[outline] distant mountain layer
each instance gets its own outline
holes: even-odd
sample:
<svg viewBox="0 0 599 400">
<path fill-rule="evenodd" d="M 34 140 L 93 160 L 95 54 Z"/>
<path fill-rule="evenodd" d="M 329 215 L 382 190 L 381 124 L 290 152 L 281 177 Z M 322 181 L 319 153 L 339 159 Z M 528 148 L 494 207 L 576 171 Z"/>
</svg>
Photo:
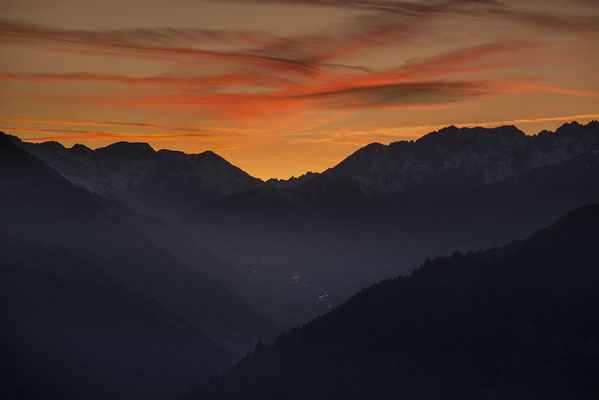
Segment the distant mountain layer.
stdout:
<svg viewBox="0 0 599 400">
<path fill-rule="evenodd" d="M 336 166 L 300 184 L 292 186 L 264 186 L 227 196 L 198 207 L 178 221 L 217 255 L 241 269 L 250 264 L 256 275 L 280 294 L 300 292 L 299 285 L 290 288 L 290 276 L 301 275 L 301 304 L 316 302 L 326 294 L 329 301 L 347 296 L 367 284 L 408 271 L 423 259 L 458 249 L 464 250 L 485 248 L 523 237 L 553 220 L 568 210 L 599 201 L 599 122 L 594 121 L 584 125 L 574 123 L 565 124 L 554 132 L 545 131 L 529 137 L 511 125 L 493 129 L 447 127 L 414 141 L 395 142 L 389 145 L 371 144 L 359 150 Z"/>
<path fill-rule="evenodd" d="M 599 204 L 578 209 L 564 216 L 555 223 L 520 242 L 478 253 L 463 255 L 457 252 L 451 256 L 429 260 L 408 276 L 382 282 L 362 291 L 331 312 L 277 338 L 273 345 L 261 345 L 224 377 L 211 383 L 187 398 L 232 399 L 336 399 L 341 398 L 444 399 L 591 399 L 599 395 L 599 252 L 597 248 L 599 233 Z"/>
<path fill-rule="evenodd" d="M 395 205 L 411 202 L 427 201 L 443 193 L 463 192 L 473 187 L 503 181 L 544 166 L 555 165 L 597 150 L 599 122 L 593 121 L 585 125 L 574 122 L 562 126 L 554 132 L 544 131 L 530 137 L 512 125 L 495 128 L 457 128 L 453 126 L 430 133 L 415 141 L 402 141 L 384 145 L 374 143 L 360 149 L 336 166 L 320 174 L 310 173 L 287 181 L 271 180 L 264 182 L 254 178 L 210 151 L 199 154 L 188 154 L 167 150 L 154 151 L 148 144 L 121 142 L 93 150 L 79 144 L 67 149 L 56 141 L 37 144 L 23 142 L 13 137 L 17 144 L 48 164 L 71 182 L 110 199 L 116 200 L 148 215 L 173 218 L 184 214 L 194 208 L 202 211 L 204 204 L 226 198 L 227 204 L 239 201 L 242 207 L 256 207 L 256 203 L 293 207 L 302 206 L 331 208 L 344 207 L 335 196 L 339 194 L 350 194 L 346 202 L 353 206 L 363 206 L 365 201 L 389 203 L 389 197 Z"/>
<path fill-rule="evenodd" d="M 65 250 L 45 244 L 35 244 L 5 233 L 0 233 L 0 318 L 2 325 L 0 332 L 0 397 L 7 399 L 58 399 L 75 398 L 98 399 L 163 399 L 188 390 L 198 379 L 205 380 L 228 369 L 231 359 L 227 352 L 195 327 L 177 317 L 155 301 L 140 295 L 113 279 L 97 267 Z"/>
<path fill-rule="evenodd" d="M 319 314 L 364 286 L 385 278 L 408 272 L 423 259 L 457 249 L 479 249 L 523 237 L 573 208 L 599 201 L 599 122 L 594 121 L 584 125 L 574 122 L 563 125 L 554 132 L 545 131 L 530 137 L 511 125 L 495 128 L 445 128 L 414 141 L 402 141 L 387 145 L 371 144 L 357 151 L 338 165 L 320 174 L 309 174 L 290 180 L 260 182 L 211 153 L 194 155 L 165 151 L 154 152 L 147 144 L 119 143 L 93 151 L 82 146 L 66 149 L 57 143 L 29 144 L 15 140 L 17 144 L 51 165 L 68 180 L 116 203 L 124 204 L 136 213 L 166 219 L 179 231 L 185 230 L 194 238 L 176 239 L 172 229 L 135 218 L 127 221 L 159 247 L 173 253 L 187 266 L 194 264 L 193 242 L 226 262 L 220 268 L 217 262 L 207 262 L 197 268 L 212 278 L 223 281 L 226 287 L 281 326 L 288 326 Z M 126 219 L 125 214 L 116 212 L 117 219 Z"/>
<path fill-rule="evenodd" d="M 207 206 L 210 210 L 220 208 L 257 210 L 263 203 L 266 207 L 289 208 L 308 207 L 314 210 L 330 211 L 347 208 L 358 210 L 371 205 L 383 206 L 387 209 L 395 209 L 434 201 L 439 196 L 466 192 L 475 187 L 501 182 L 543 167 L 558 165 L 585 155 L 599 156 L 599 122 L 593 121 L 584 126 L 575 122 L 561 126 L 556 132 L 544 131 L 534 136 L 528 136 L 513 126 L 504 126 L 496 128 L 457 128 L 453 126 L 428 134 L 415 141 L 402 141 L 384 145 L 374 143 L 360 149 L 336 166 L 317 176 L 308 175 L 309 179 L 299 180 L 300 184 L 282 188 L 278 185 L 258 188 L 237 194 L 232 194 Z M 201 213 L 206 206 L 199 206 L 197 212 Z"/>
<path fill-rule="evenodd" d="M 86 190 L 76 187 L 42 162 L 17 146 L 2 133 L 0 140 L 0 219 L 6 230 L 34 242 L 40 241 L 57 245 L 94 264 L 113 278 L 129 288 L 156 301 L 173 313 L 194 325 L 237 356 L 247 351 L 260 339 L 271 337 L 277 330 L 271 323 L 229 291 L 220 283 L 207 277 L 197 269 L 193 270 L 184 266 L 173 254 L 157 247 L 135 228 L 108 211 Z M 197 258 L 195 264 L 201 264 L 204 260 Z"/>
<path fill-rule="evenodd" d="M 211 151 L 189 155 L 181 152 L 166 150 L 154 151 L 147 143 L 133 143 L 119 142 L 103 148 L 92 150 L 83 145 L 76 145 L 69 149 L 56 142 L 49 142 L 38 144 L 19 142 L 21 146 L 46 163 L 74 184 L 111 199 L 120 201 L 137 211 L 167 219 L 179 217 L 192 208 L 211 200 L 257 186 L 261 181 L 250 176 Z"/>
<path fill-rule="evenodd" d="M 98 201 L 103 205 L 107 212 L 133 227 L 145 236 L 154 245 L 171 253 L 185 266 L 190 269 L 199 271 L 220 284 L 224 284 L 229 290 L 254 309 L 259 311 L 271 321 L 284 324 L 289 324 L 289 305 L 282 301 L 280 297 L 275 295 L 270 290 L 251 281 L 234 268 L 214 256 L 183 230 L 174 227 L 159 219 L 133 212 L 127 207 L 116 201 L 110 201 L 97 196 Z"/>
<path fill-rule="evenodd" d="M 597 149 L 599 140 L 599 122 L 595 121 L 583 126 L 575 122 L 563 125 L 554 132 L 544 131 L 534 136 L 528 136 L 513 126 L 504 126 L 492 129 L 482 128 L 457 128 L 453 126 L 428 134 L 413 142 L 395 142 L 387 146 L 372 144 L 361 149 L 317 179 L 322 183 L 334 178 L 351 177 L 358 180 L 362 186 L 370 187 L 373 195 L 401 192 L 417 200 L 447 191 L 462 191 L 473 186 L 499 182 L 543 166 L 561 163 Z"/>
</svg>

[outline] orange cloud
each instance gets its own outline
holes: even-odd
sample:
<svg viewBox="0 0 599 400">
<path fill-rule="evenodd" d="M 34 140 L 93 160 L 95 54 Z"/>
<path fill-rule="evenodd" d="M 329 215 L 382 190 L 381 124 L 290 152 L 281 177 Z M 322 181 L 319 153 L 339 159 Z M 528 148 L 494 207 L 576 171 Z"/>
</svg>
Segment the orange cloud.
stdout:
<svg viewBox="0 0 599 400">
<path fill-rule="evenodd" d="M 9 43 L 29 42 L 38 43 L 52 43 L 73 46 L 84 46 L 108 49 L 111 53 L 100 53 L 131 57 L 138 57 L 131 52 L 139 52 L 147 56 L 165 60 L 173 60 L 172 56 L 192 58 L 197 58 L 207 61 L 213 60 L 227 63 L 252 65 L 264 68 L 271 68 L 308 77 L 315 76 L 319 71 L 318 67 L 307 62 L 264 55 L 240 52 L 228 52 L 184 47 L 180 47 L 181 41 L 173 40 L 170 36 L 168 40 L 158 41 L 152 40 L 156 37 L 164 37 L 154 30 L 104 31 L 63 30 L 28 24 L 6 22 L 0 22 L 0 40 Z M 76 48 L 70 47 L 62 51 L 81 52 Z M 244 36 L 243 31 L 232 36 L 239 38 Z M 169 44 L 171 46 L 157 45 L 157 44 Z"/>
<path fill-rule="evenodd" d="M 140 128 L 154 128 L 170 130 L 224 134 L 230 134 L 235 131 L 238 134 L 249 134 L 256 131 L 255 130 L 235 128 L 231 128 L 208 126 L 186 126 L 130 122 L 100 122 L 78 121 L 63 121 L 32 119 L 0 118 L 0 121 L 35 123 L 51 124 L 70 125 L 82 125 L 105 126 L 137 127 Z M 13 128 L 5 128 L 8 129 L 15 129 Z"/>
<path fill-rule="evenodd" d="M 83 139 L 90 140 L 111 138 L 127 140 L 154 139 L 177 138 L 189 138 L 187 139 L 199 138 L 203 139 L 210 138 L 216 139 L 217 138 L 239 136 L 236 134 L 221 134 L 217 135 L 204 133 L 190 133 L 186 134 L 170 133 L 152 133 L 146 132 L 142 133 L 132 132 L 113 132 L 63 129 L 48 129 L 26 128 L 4 127 L 0 127 L 0 130 L 14 131 L 19 132 L 44 133 L 66 133 L 70 135 L 66 136 L 49 136 L 34 138 L 25 138 L 22 140 L 59 140 L 66 139 L 70 140 L 77 139 Z"/>
<path fill-rule="evenodd" d="M 277 88 L 285 88 L 297 85 L 294 81 L 276 76 L 244 75 L 240 74 L 220 75 L 214 75 L 195 77 L 173 77 L 169 76 L 137 77 L 80 73 L 48 74 L 30 74 L 0 73 L 0 81 L 26 82 L 29 83 L 49 83 L 69 81 L 74 82 L 97 83 L 108 83 L 132 85 L 169 85 L 175 87 L 180 86 L 209 89 L 210 88 L 220 88 L 230 86 L 235 86 Z"/>
<path fill-rule="evenodd" d="M 394 17 L 400 16 L 411 20 L 444 15 L 458 15 L 474 17 L 503 18 L 511 21 L 516 20 L 520 22 L 551 29 L 565 29 L 578 31 L 586 30 L 598 31 L 599 17 L 592 15 L 565 14 L 559 11 L 553 11 L 550 5 L 543 1 L 532 2 L 526 7 L 520 7 L 516 1 L 515 5 L 495 0 L 449 0 L 438 2 L 413 2 L 402 0 L 372 1 L 352 0 L 226 0 L 235 3 L 265 3 L 296 4 L 325 7 L 336 7 L 352 9 Z M 573 1 L 572 7 L 576 7 Z"/>
<path fill-rule="evenodd" d="M 285 157 L 316 153 L 321 161 L 342 158 L 349 149 L 375 140 L 390 141 L 432 131 L 416 124 L 456 124 L 460 121 L 504 119 L 514 116 L 591 112 L 599 95 L 593 73 L 593 31 L 598 31 L 597 16 L 570 7 L 574 16 L 552 9 L 556 5 L 530 0 L 526 9 L 516 2 L 453 0 L 432 1 L 284 0 L 251 0 L 255 2 L 346 8 L 325 10 L 335 19 L 315 31 L 301 21 L 286 34 L 287 28 L 278 23 L 263 27 L 272 33 L 239 29 L 248 21 L 222 17 L 227 30 L 172 28 L 94 30 L 0 21 L 0 44 L 37 50 L 14 52 L 24 58 L 0 68 L 2 103 L 5 117 L 45 115 L 49 120 L 0 118 L 32 140 L 104 140 L 143 140 L 187 150 L 202 147 L 202 140 L 222 149 L 238 148 L 239 160 L 258 165 L 263 154 Z M 61 24 L 62 19 L 46 16 L 34 19 L 46 24 Z M 128 21 L 114 19 L 106 26 L 131 26 Z M 273 7 L 273 12 L 284 13 L 298 8 Z M 97 119 L 102 121 L 67 121 L 79 118 Z M 173 24 L 188 24 L 190 20 L 183 18 Z M 345 127 L 375 125 L 372 129 Z"/>
<path fill-rule="evenodd" d="M 514 85 L 514 86 L 505 88 L 505 92 L 508 93 L 526 94 L 543 92 L 554 93 L 584 97 L 599 98 L 599 90 L 575 89 L 563 88 L 555 86 L 547 85 Z"/>
</svg>

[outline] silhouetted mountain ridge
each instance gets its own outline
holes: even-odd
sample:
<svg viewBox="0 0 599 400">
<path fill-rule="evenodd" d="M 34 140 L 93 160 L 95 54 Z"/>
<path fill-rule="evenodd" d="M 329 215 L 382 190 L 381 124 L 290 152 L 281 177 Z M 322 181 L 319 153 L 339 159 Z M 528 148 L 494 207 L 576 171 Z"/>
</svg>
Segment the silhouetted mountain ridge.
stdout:
<svg viewBox="0 0 599 400">
<path fill-rule="evenodd" d="M 326 293 L 329 299 L 343 299 L 365 284 L 406 272 L 422 259 L 457 249 L 468 251 L 496 245 L 515 238 L 521 238 L 570 209 L 599 201 L 599 123 L 595 121 L 583 125 L 577 123 L 565 124 L 555 132 L 528 136 L 513 126 L 494 128 L 445 128 L 413 141 L 394 142 L 389 145 L 371 144 L 359 150 L 338 165 L 314 177 L 305 183 L 289 187 L 260 187 L 221 198 L 199 207 L 178 221 L 214 252 L 236 268 L 243 269 L 250 263 L 280 295 L 290 292 L 286 276 L 299 274 L 305 284 L 299 303 L 308 304 Z M 265 265 L 262 260 L 274 260 Z"/>
<path fill-rule="evenodd" d="M 56 142 L 47 142 L 39 144 L 26 143 L 14 138 L 17 144 L 47 163 L 74 184 L 100 194 L 105 197 L 124 203 L 133 209 L 150 215 L 168 219 L 179 216 L 193 207 L 228 194 L 238 192 L 258 185 L 261 181 L 250 176 L 211 151 L 195 154 L 187 154 L 178 151 L 164 150 L 156 151 L 147 143 L 118 142 L 105 147 L 92 150 L 82 145 L 76 145 L 69 149 Z"/>
<path fill-rule="evenodd" d="M 452 126 L 428 134 L 415 141 L 400 141 L 385 145 L 374 143 L 361 148 L 336 166 L 297 185 L 279 185 L 266 190 L 255 188 L 251 192 L 234 194 L 213 201 L 214 206 L 224 208 L 223 203 L 229 204 L 230 212 L 248 207 L 254 209 L 259 208 L 262 201 L 270 205 L 287 206 L 291 209 L 300 206 L 314 209 L 343 207 L 348 203 L 354 203 L 359 208 L 378 202 L 396 206 L 402 202 L 427 201 L 446 192 L 459 192 L 473 187 L 502 181 L 546 165 L 556 164 L 599 149 L 599 122 L 593 121 L 583 126 L 575 122 L 563 125 L 554 133 L 528 136 L 514 126 L 503 126 L 496 128 L 459 128 Z M 343 200 L 336 195 L 343 196 Z"/>
<path fill-rule="evenodd" d="M 188 269 L 170 253 L 153 245 L 142 233 L 109 212 L 87 191 L 73 185 L 38 159 L 16 145 L 4 135 L 0 133 L 0 177 L 3 183 L 0 187 L 0 221 L 4 222 L 8 230 L 33 241 L 44 241 L 63 247 L 80 257 L 92 262 L 117 280 L 134 290 L 157 301 L 178 316 L 187 320 L 238 356 L 245 352 L 259 339 L 273 335 L 277 329 L 270 322 L 230 292 L 223 284 L 207 277 L 197 269 Z M 200 265 L 203 260 L 199 259 L 195 262 Z"/>
<path fill-rule="evenodd" d="M 446 190 L 456 190 L 460 187 L 487 184 L 504 180 L 542 166 L 567 160 L 598 148 L 599 136 L 599 122 L 593 121 L 586 125 L 581 125 L 577 123 L 565 124 L 553 134 L 528 136 L 513 126 L 504 126 L 492 129 L 484 128 L 457 128 L 453 126 L 428 134 L 413 142 L 404 141 L 391 143 L 387 146 L 374 144 L 362 148 L 333 168 L 326 171 L 314 180 L 313 184 L 321 183 L 326 184 L 332 179 L 350 177 L 365 185 L 374 186 L 384 193 L 401 193 L 420 197 L 433 195 Z"/>
</svg>

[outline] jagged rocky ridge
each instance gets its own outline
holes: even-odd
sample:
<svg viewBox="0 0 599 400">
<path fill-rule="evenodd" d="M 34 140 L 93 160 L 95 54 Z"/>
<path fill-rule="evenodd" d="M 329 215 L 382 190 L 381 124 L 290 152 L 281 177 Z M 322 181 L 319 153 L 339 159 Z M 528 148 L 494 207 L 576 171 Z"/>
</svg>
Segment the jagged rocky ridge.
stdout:
<svg viewBox="0 0 599 400">
<path fill-rule="evenodd" d="M 191 208 L 226 195 L 239 192 L 257 186 L 261 181 L 250 176 L 211 151 L 195 154 L 187 154 L 177 151 L 165 150 L 155 151 L 146 143 L 133 143 L 121 142 L 93 150 L 79 144 L 67 149 L 58 142 L 46 142 L 38 145 L 22 142 L 18 144 L 45 162 L 74 184 L 113 200 L 120 201 L 136 211 L 168 220 L 180 216 Z"/>
<path fill-rule="evenodd" d="M 261 201 L 280 206 L 304 206 L 316 208 L 330 206 L 330 208 L 343 207 L 335 189 L 346 190 L 357 207 L 379 200 L 391 198 L 398 204 L 407 201 L 429 201 L 442 193 L 463 191 L 479 186 L 500 182 L 545 166 L 557 165 L 586 154 L 596 155 L 599 150 L 599 121 L 592 121 L 585 125 L 574 122 L 563 125 L 554 132 L 543 131 L 533 136 L 528 136 L 514 126 L 503 126 L 496 128 L 459 128 L 452 126 L 430 133 L 415 141 L 401 141 L 385 145 L 374 143 L 360 149 L 332 168 L 318 175 L 307 175 L 305 179 L 296 179 L 297 185 L 282 185 L 262 186 L 249 191 L 227 196 L 225 200 L 212 203 L 233 202 L 238 198 L 240 203 L 249 203 L 249 207 Z"/>
<path fill-rule="evenodd" d="M 369 193 L 383 195 L 398 192 L 421 200 L 445 191 L 458 191 L 474 186 L 496 183 L 544 166 L 557 164 L 599 149 L 599 122 L 593 121 L 583 126 L 575 122 L 563 125 L 554 132 L 543 131 L 533 136 L 528 136 L 514 126 L 504 126 L 492 129 L 482 128 L 459 128 L 451 126 L 429 134 L 415 141 L 394 142 L 386 146 L 375 143 L 362 148 L 315 180 L 324 183 L 331 179 L 350 177 L 369 189 Z"/>
</svg>

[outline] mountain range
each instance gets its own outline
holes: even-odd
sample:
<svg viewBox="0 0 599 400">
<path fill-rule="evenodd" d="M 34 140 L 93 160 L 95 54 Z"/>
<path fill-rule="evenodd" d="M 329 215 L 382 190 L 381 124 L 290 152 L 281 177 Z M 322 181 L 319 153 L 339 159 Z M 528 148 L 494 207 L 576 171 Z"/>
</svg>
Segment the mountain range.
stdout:
<svg viewBox="0 0 599 400">
<path fill-rule="evenodd" d="M 116 200 L 141 213 L 162 218 L 167 220 L 181 216 L 182 211 L 221 197 L 257 186 L 261 181 L 250 176 L 211 151 L 190 155 L 175 151 L 165 150 L 155 151 L 146 143 L 136 143 L 120 142 L 94 150 L 79 144 L 68 149 L 56 142 L 46 142 L 39 145 L 21 142 L 20 145 L 35 156 L 41 159 L 75 185 L 85 188 L 108 199 Z"/>
<path fill-rule="evenodd" d="M 367 145 L 331 169 L 286 180 L 259 181 L 212 152 L 188 154 L 166 150 L 155 151 L 145 143 L 118 143 L 93 150 L 82 145 L 67 148 L 56 142 L 33 144 L 0 132 L 0 273 L 2 277 L 2 320 L 6 322 L 0 350 L 7 360 L 5 392 L 31 398 L 43 397 L 162 398 L 183 393 L 222 373 L 236 360 L 243 359 L 232 371 L 199 391 L 208 398 L 285 398 L 363 397 L 360 387 L 378 388 L 377 396 L 435 398 L 446 392 L 455 398 L 501 398 L 540 393 L 530 388 L 555 380 L 555 391 L 547 390 L 544 395 L 572 392 L 583 396 L 591 392 L 596 363 L 595 320 L 583 317 L 594 311 L 595 292 L 588 286 L 597 279 L 589 265 L 597 265 L 589 241 L 596 236 L 597 207 L 584 208 L 566 216 L 555 225 L 518 243 L 485 252 L 479 251 L 525 237 L 569 210 L 599 201 L 599 121 L 582 125 L 575 122 L 530 136 L 510 125 L 492 129 L 447 127 L 414 141 Z M 570 337 L 550 324 L 545 310 L 557 308 L 556 321 L 573 328 Z M 306 326 L 292 330 L 268 344 L 277 334 L 318 317 Z M 520 368 L 521 382 L 508 370 L 512 360 Z M 425 259 L 456 252 L 452 257 L 432 260 L 410 273 Z M 560 285 L 558 279 L 571 283 L 580 299 Z M 588 364 L 573 348 L 578 346 L 591 354 Z M 531 333 L 524 338 L 522 321 L 532 321 Z M 564 301 L 563 310 L 551 301 L 551 292 Z M 390 379 L 400 379 L 400 389 L 389 387 Z M 503 348 L 491 345 L 507 334 Z M 355 297 L 356 291 L 383 280 Z M 558 267 L 573 264 L 571 274 Z M 456 366 L 449 375 L 443 365 Z M 428 377 L 437 384 L 426 388 Z"/>
<path fill-rule="evenodd" d="M 16 144 L 47 164 L 74 185 L 85 189 L 101 200 L 119 219 L 125 219 L 157 246 L 170 252 L 185 264 L 224 284 L 227 289 L 281 327 L 290 327 L 326 311 L 364 286 L 389 277 L 407 273 L 422 259 L 459 249 L 465 251 L 488 247 L 524 236 L 570 209 L 599 200 L 599 122 L 593 121 L 583 126 L 575 122 L 564 124 L 554 132 L 544 131 L 531 136 L 510 125 L 493 128 L 446 128 L 430 133 L 415 141 L 402 141 L 384 145 L 375 143 L 360 149 L 336 166 L 318 174 L 312 173 L 285 181 L 273 180 L 263 182 L 250 176 L 213 153 L 188 154 L 163 150 L 155 151 L 145 143 L 118 143 L 94 150 L 78 144 L 69 149 L 55 142 L 34 144 L 12 139 Z M 192 262 L 200 257 L 203 263 Z"/>
<path fill-rule="evenodd" d="M 117 217 L 89 191 L 75 186 L 45 164 L 22 149 L 2 134 L 0 138 L 0 178 L 3 184 L 0 189 L 0 219 L 6 231 L 31 243 L 42 243 L 58 247 L 96 266 L 128 289 L 155 301 L 178 317 L 185 320 L 227 349 L 236 358 L 252 347 L 257 340 L 268 338 L 276 333 L 277 329 L 274 325 L 228 290 L 222 283 L 208 277 L 197 268 L 188 268 L 171 253 L 155 245 L 141 232 L 132 225 Z M 197 265 L 215 262 L 207 257 L 194 260 Z"/>
<path fill-rule="evenodd" d="M 312 315 L 316 315 L 369 283 L 408 272 L 424 258 L 460 249 L 466 251 L 489 247 L 523 237 L 573 208 L 599 201 L 599 123 L 594 121 L 584 125 L 575 122 L 565 124 L 554 132 L 544 131 L 530 137 L 512 126 L 493 128 L 445 128 L 414 141 L 395 142 L 389 145 L 371 144 L 359 150 L 335 167 L 290 186 L 266 184 L 201 205 L 180 219 L 179 223 L 217 255 L 246 274 L 255 276 L 278 294 L 304 304 L 313 304 Z M 293 277 L 301 276 L 300 285 Z"/>
</svg>

